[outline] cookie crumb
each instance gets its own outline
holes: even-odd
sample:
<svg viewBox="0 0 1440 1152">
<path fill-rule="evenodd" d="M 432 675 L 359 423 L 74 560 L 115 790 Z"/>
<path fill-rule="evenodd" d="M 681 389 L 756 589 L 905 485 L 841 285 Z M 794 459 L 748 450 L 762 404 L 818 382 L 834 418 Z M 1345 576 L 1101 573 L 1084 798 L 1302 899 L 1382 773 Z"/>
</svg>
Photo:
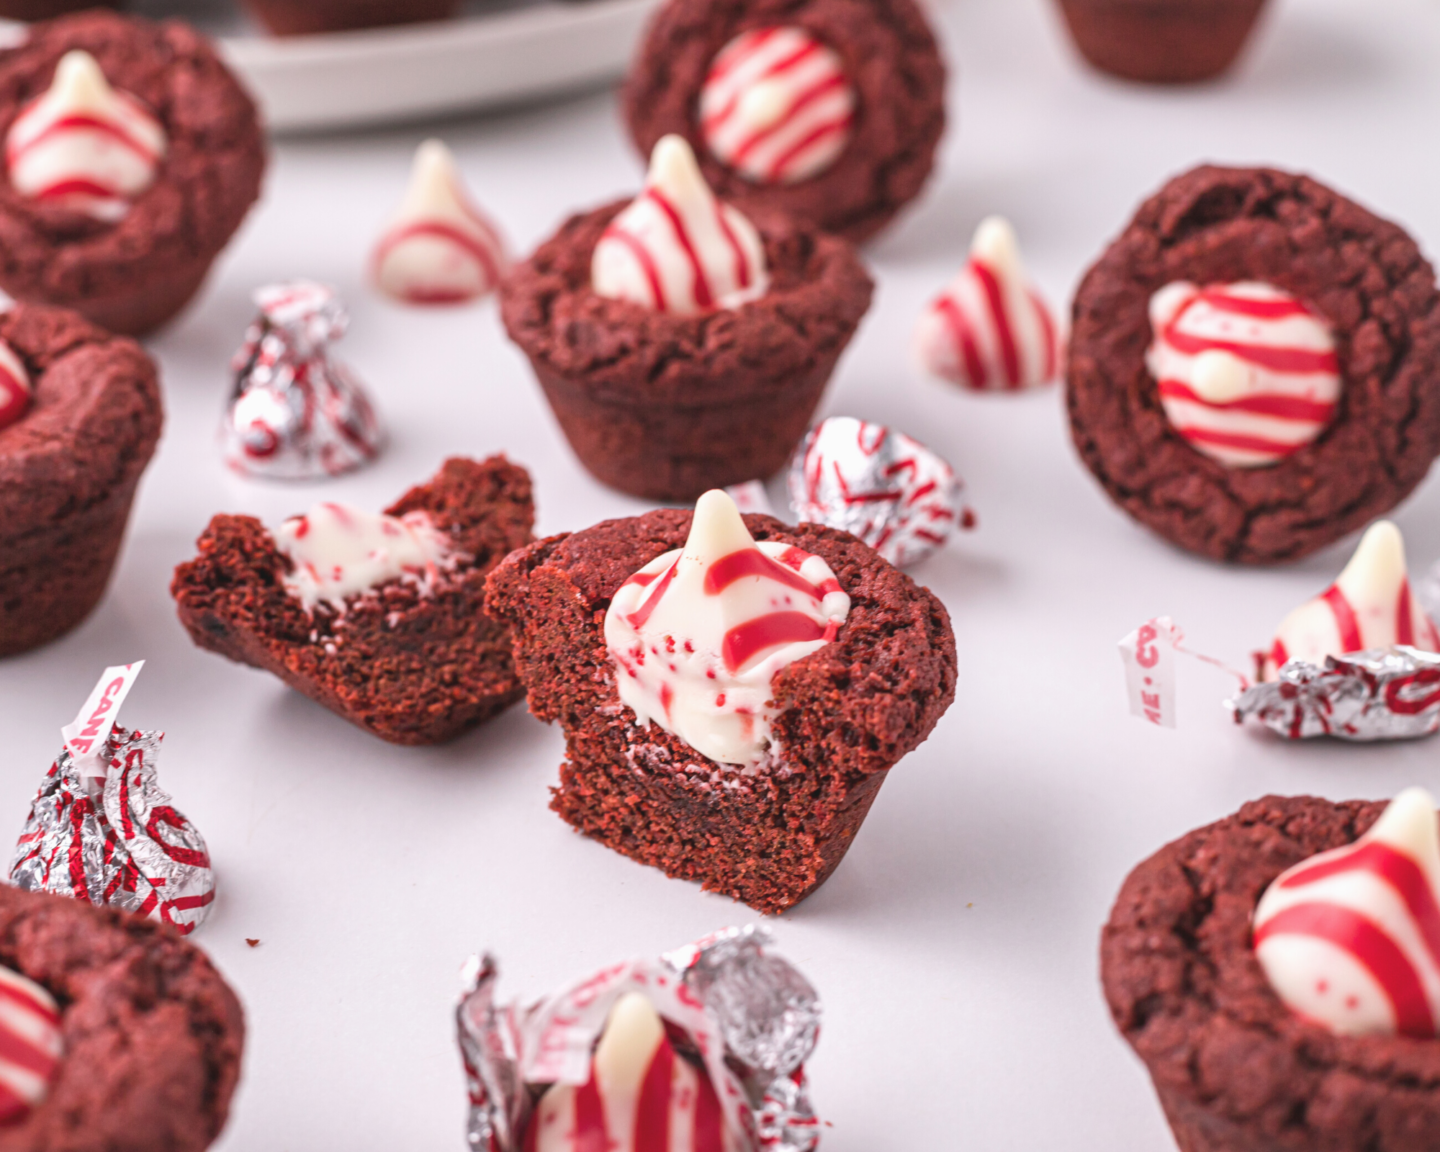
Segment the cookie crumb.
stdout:
<svg viewBox="0 0 1440 1152">
<path fill-rule="evenodd" d="M 246 938 L 245 941 L 248 946 L 252 948 L 258 947 L 261 942 L 259 938 Z"/>
</svg>

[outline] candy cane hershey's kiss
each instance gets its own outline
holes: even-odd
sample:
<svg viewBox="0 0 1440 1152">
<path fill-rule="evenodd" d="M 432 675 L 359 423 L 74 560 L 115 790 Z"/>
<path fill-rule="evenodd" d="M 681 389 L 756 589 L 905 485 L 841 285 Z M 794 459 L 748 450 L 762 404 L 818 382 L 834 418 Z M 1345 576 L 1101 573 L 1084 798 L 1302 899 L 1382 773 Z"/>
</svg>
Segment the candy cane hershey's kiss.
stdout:
<svg viewBox="0 0 1440 1152">
<path fill-rule="evenodd" d="M 1315 855 L 1281 874 L 1264 892 L 1254 914 L 1253 937 L 1256 956 L 1277 996 L 1296 1013 L 1340 1035 L 1395 1035 L 1434 1040 L 1440 1020 L 1440 835 L 1435 804 L 1425 789 L 1411 788 L 1397 796 L 1369 831 L 1353 844 Z"/>
<path fill-rule="evenodd" d="M 525 1134 L 522 1152 L 739 1152 L 740 1146 L 731 1134 L 715 1090 L 704 1070 L 675 1053 L 660 1015 L 642 993 L 630 992 L 621 997 L 611 1010 L 592 1057 L 590 1078 L 582 1085 L 552 1084 L 540 1099 Z"/>
<path fill-rule="evenodd" d="M 1017 238 L 1011 225 L 999 216 L 984 219 L 975 233 L 967 263 L 955 279 L 922 314 L 913 340 L 920 362 L 928 372 L 973 391 L 1012 390 L 1037 387 L 1057 379 L 1062 351 L 1058 327 L 1047 304 L 1028 280 L 1022 264 Z"/>
<path fill-rule="evenodd" d="M 60 204 L 106 222 L 117 222 L 127 214 L 131 203 L 153 184 L 169 145 L 163 126 L 137 98 L 111 87 L 95 58 L 77 49 L 60 58 L 50 89 L 29 104 L 12 124 L 5 142 L 7 168 L 11 185 L 21 197 Z"/>
<path fill-rule="evenodd" d="M 674 134 L 662 137 L 653 148 L 644 191 L 611 221 L 596 245 L 592 258 L 592 287 L 599 296 L 630 301 L 655 311 L 688 316 L 720 309 L 734 309 L 765 294 L 769 281 L 762 240 L 753 223 L 735 208 L 716 199 L 700 171 L 688 142 Z"/>
<path fill-rule="evenodd" d="M 1342 391 L 1338 354 L 1329 326 L 1298 299 L 1267 283 L 1248 282 L 1202 287 L 1180 280 L 1163 287 L 1151 298 L 1150 313 L 1153 341 L 1146 355 L 1146 365 L 1157 384 L 1162 408 L 1177 433 L 1200 452 L 1229 467 L 1247 468 L 1271 466 L 1317 439 L 1333 419 Z"/>
<path fill-rule="evenodd" d="M 33 385 L 23 364 L 8 343 L 0 340 L 0 430 L 16 422 L 23 417 L 30 408 L 33 397 Z"/>
<path fill-rule="evenodd" d="M 496 288 L 508 264 L 498 230 L 470 200 L 451 152 L 439 139 L 422 142 L 415 155 L 410 183 L 402 204 L 379 241 L 372 260 L 373 278 L 378 287 L 393 298 L 412 304 L 443 304 L 464 302 L 484 296 Z"/>
<path fill-rule="evenodd" d="M 616 591 L 606 615 L 604 630 L 621 701 L 633 710 L 642 728 L 653 722 L 720 764 L 753 766 L 769 751 L 771 722 L 778 713 L 772 702 L 772 679 L 781 669 L 832 641 L 848 616 L 851 602 L 828 565 L 819 557 L 780 542 L 755 543 L 730 496 L 714 489 L 698 500 L 686 546 L 660 555 L 632 576 Z"/>
<path fill-rule="evenodd" d="M 802 182 L 829 169 L 850 144 L 858 97 L 838 54 L 807 30 L 793 25 L 751 29 L 736 36 L 718 53 L 710 67 L 699 96 L 699 128 L 707 149 L 718 161 L 754 184 L 791 184 Z"/>
<path fill-rule="evenodd" d="M 1403 539 L 1398 528 L 1390 521 L 1380 521 L 1369 527 L 1342 573 L 1326 591 L 1292 611 L 1279 625 L 1270 651 L 1261 660 L 1260 679 L 1273 681 L 1287 660 L 1299 660 L 1322 667 L 1326 657 L 1402 645 L 1440 653 L 1440 634 L 1415 597 L 1408 579 Z"/>
</svg>

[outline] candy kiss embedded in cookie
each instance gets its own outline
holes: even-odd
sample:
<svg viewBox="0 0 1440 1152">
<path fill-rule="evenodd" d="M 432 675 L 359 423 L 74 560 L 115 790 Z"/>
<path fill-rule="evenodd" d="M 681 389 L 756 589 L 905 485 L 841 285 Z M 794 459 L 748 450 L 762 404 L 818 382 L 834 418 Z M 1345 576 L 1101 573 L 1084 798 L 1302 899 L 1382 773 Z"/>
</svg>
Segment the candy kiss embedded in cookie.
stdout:
<svg viewBox="0 0 1440 1152">
<path fill-rule="evenodd" d="M 1161 288 L 1151 299 L 1150 314 L 1154 339 L 1146 355 L 1146 364 L 1157 385 L 1162 408 L 1174 429 L 1197 450 L 1230 467 L 1270 466 L 1315 440 L 1335 417 L 1342 386 L 1334 340 L 1328 326 L 1294 297 L 1273 286 L 1255 281 L 1201 288 L 1183 280 Z"/>
<path fill-rule="evenodd" d="M 705 1072 L 676 1054 L 660 1016 L 643 993 L 629 992 L 615 1002 L 593 1054 L 589 1079 L 582 1085 L 555 1084 L 546 1091 L 537 1104 L 525 1136 L 522 1152 L 590 1152 L 593 1148 L 612 1152 L 689 1152 L 703 1149 L 718 1152 L 733 1147 L 716 1092 Z"/>
<path fill-rule="evenodd" d="M 914 339 L 920 360 L 927 371 L 971 390 L 1012 390 L 1039 386 L 1055 380 L 1059 372 L 1060 346 L 1057 327 L 1050 310 L 1025 275 L 1014 230 L 1005 219 L 990 216 L 979 225 L 973 240 L 969 260 L 956 278 L 922 314 Z"/>
<path fill-rule="evenodd" d="M 462 303 L 486 295 L 496 287 L 507 263 L 498 231 L 470 200 L 451 152 L 441 141 L 432 139 L 421 144 L 415 155 L 410 184 L 400 208 L 377 244 L 372 263 L 374 280 L 381 290 L 400 301 L 416 304 Z"/>
<path fill-rule="evenodd" d="M 0 340 L 0 430 L 24 417 L 31 404 L 33 388 L 24 366 L 9 345 Z"/>
<path fill-rule="evenodd" d="M 1262 662 L 1261 680 L 1273 680 L 1287 660 L 1299 660 L 1323 666 L 1325 658 L 1401 644 L 1432 652 L 1440 651 L 1440 635 L 1409 587 L 1402 534 L 1392 522 L 1379 520 L 1366 531 L 1349 563 L 1329 589 L 1291 612 L 1280 624 L 1272 648 Z"/>
<path fill-rule="evenodd" d="M 1440 1020 L 1440 840 L 1435 803 L 1425 789 L 1411 788 L 1397 796 L 1369 831 L 1355 843 L 1311 857 L 1281 874 L 1262 895 L 1254 915 L 1254 945 L 1257 957 L 1275 993 L 1295 1012 L 1341 1035 L 1396 1034 L 1433 1040 Z"/>
<path fill-rule="evenodd" d="M 12 188 L 22 197 L 61 204 L 100 220 L 114 223 L 125 216 L 132 201 L 152 185 L 169 144 L 163 127 L 138 99 L 111 87 L 93 56 L 77 49 L 60 58 L 50 89 L 27 106 L 12 124 L 6 139 L 6 160 Z"/>
<path fill-rule="evenodd" d="M 734 309 L 765 294 L 769 280 L 761 237 L 751 222 L 736 209 L 717 200 L 701 174 L 689 144 L 680 136 L 668 135 L 655 144 L 645 187 L 641 194 L 612 220 L 594 249 L 592 260 L 592 287 L 603 297 L 627 300 L 661 312 L 691 316 L 716 309 Z"/>
<path fill-rule="evenodd" d="M 795 184 L 831 168 L 850 142 L 858 97 L 839 56 L 809 32 L 799 27 L 782 26 L 748 30 L 731 40 L 714 58 L 700 93 L 699 124 L 704 143 L 715 159 L 755 184 Z"/>
<path fill-rule="evenodd" d="M 45 1097 L 63 1052 L 59 1007 L 51 995 L 40 985 L 7 967 L 0 966 L 0 1126 L 10 1126 L 22 1122 Z"/>
<path fill-rule="evenodd" d="M 751 765 L 762 759 L 769 745 L 771 720 L 779 713 L 772 701 L 772 678 L 783 668 L 831 642 L 849 614 L 850 600 L 825 561 L 797 547 L 777 542 L 755 543 L 731 497 L 714 489 L 698 500 L 686 546 L 660 555 L 627 580 L 615 593 L 605 618 L 605 637 L 615 669 L 620 700 L 631 708 L 642 728 L 653 722 L 718 763 Z"/>
<path fill-rule="evenodd" d="M 273 533 L 277 546 L 295 566 L 285 579 L 286 588 L 311 612 L 322 601 L 342 610 L 346 599 L 405 576 L 428 586 L 444 571 L 455 568 L 459 558 L 447 536 L 436 528 L 427 512 L 415 511 L 400 517 L 371 513 L 333 502 L 317 503 L 307 514 L 289 519 Z"/>
</svg>

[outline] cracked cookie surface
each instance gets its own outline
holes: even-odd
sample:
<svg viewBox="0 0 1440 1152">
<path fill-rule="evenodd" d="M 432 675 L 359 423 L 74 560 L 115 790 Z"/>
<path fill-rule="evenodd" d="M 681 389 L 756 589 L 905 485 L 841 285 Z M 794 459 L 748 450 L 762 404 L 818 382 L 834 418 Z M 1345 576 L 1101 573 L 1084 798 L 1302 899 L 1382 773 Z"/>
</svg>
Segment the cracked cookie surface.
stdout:
<svg viewBox="0 0 1440 1152">
<path fill-rule="evenodd" d="M 1292 1013 L 1272 991 L 1250 945 L 1252 914 L 1263 891 L 1282 872 L 1308 857 L 1353 842 L 1376 821 L 1386 804 L 1270 796 L 1243 806 L 1238 813 L 1177 840 L 1138 866 L 1127 878 L 1102 935 L 1101 966 L 1105 995 L 1116 1024 L 1149 1070 L 1182 1152 L 1337 1152 L 1362 1148 L 1370 1152 L 1420 1152 L 1440 1147 L 1440 1041 L 1378 1036 L 1341 1037 Z"/>
<path fill-rule="evenodd" d="M 1440 448 L 1440 299 L 1434 271 L 1405 232 L 1308 177 L 1271 170 L 1202 167 L 1176 178 L 1150 199 L 1085 277 L 1075 297 L 1067 379 L 1067 400 L 1073 439 L 1083 460 L 1119 507 L 1174 544 L 1217 560 L 1259 564 L 1300 559 L 1393 508 L 1423 479 Z M 1194 450 L 1170 426 L 1144 359 L 1152 337 L 1147 305 L 1153 292 L 1178 279 L 1204 284 L 1260 279 L 1297 296 L 1328 322 L 1336 339 L 1344 385 L 1337 417 L 1316 441 L 1269 468 L 1230 469 Z"/>
</svg>

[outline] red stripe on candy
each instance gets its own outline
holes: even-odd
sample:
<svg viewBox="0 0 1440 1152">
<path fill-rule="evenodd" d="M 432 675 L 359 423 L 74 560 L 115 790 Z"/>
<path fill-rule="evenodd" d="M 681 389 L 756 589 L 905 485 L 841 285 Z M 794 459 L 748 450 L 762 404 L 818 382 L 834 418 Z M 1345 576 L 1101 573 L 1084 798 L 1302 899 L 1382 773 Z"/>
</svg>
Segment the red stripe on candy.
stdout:
<svg viewBox="0 0 1440 1152">
<path fill-rule="evenodd" d="M 1210 350 L 1227 351 L 1248 362 L 1276 372 L 1301 374 L 1314 373 L 1339 373 L 1339 359 L 1334 351 L 1322 352 L 1299 348 L 1266 346 L 1193 335 L 1178 331 L 1178 316 L 1164 332 L 1164 339 L 1177 351 L 1191 356 Z"/>
<path fill-rule="evenodd" d="M 1291 317 L 1312 315 L 1305 306 L 1293 298 L 1281 299 L 1256 299 L 1230 294 L 1221 289 L 1212 288 L 1201 291 L 1196 298 L 1221 311 L 1249 316 L 1255 318 L 1277 320 Z"/>
<path fill-rule="evenodd" d="M 28 994 L 22 989 L 6 983 L 0 983 L 0 999 L 26 1010 L 54 1025 L 59 1025 L 60 1017 L 58 1012 L 45 1003 Z"/>
<path fill-rule="evenodd" d="M 1411 857 L 1380 841 L 1368 841 L 1349 853 L 1301 867 L 1282 880 L 1280 886 L 1286 889 L 1300 888 L 1352 870 L 1362 870 L 1378 876 L 1394 888 L 1404 901 L 1421 934 L 1433 962 L 1440 967 L 1440 909 L 1425 873 Z"/>
<path fill-rule="evenodd" d="M 1403 578 L 1401 583 L 1396 611 L 1397 627 L 1396 625 L 1397 643 L 1404 645 L 1414 645 L 1415 641 L 1411 604 L 1411 596 L 1407 578 Z"/>
<path fill-rule="evenodd" d="M 718 82 L 728 75 L 766 43 L 781 31 L 781 27 L 775 26 L 746 34 L 728 51 L 715 61 L 707 76 L 706 84 Z"/>
<path fill-rule="evenodd" d="M 1009 316 L 998 279 L 992 270 L 980 260 L 972 260 L 971 266 L 982 287 L 999 339 L 1002 363 L 1009 388 L 1017 388 L 1021 382 L 1018 352 Z"/>
<path fill-rule="evenodd" d="M 7 1062 L 41 1077 L 47 1078 L 54 1069 L 57 1062 L 51 1054 L 34 1046 L 30 1041 L 7 1029 L 0 1028 L 0 1061 Z"/>
<path fill-rule="evenodd" d="M 499 271 L 493 255 L 485 243 L 452 225 L 437 221 L 422 221 L 398 229 L 383 240 L 376 254 L 376 265 L 383 261 L 395 247 L 404 241 L 416 237 L 431 237 L 450 241 L 467 253 L 481 266 L 487 284 L 492 286 L 499 281 Z"/>
<path fill-rule="evenodd" d="M 1159 394 L 1164 398 L 1177 399 L 1196 404 L 1212 410 L 1245 412 L 1297 421 L 1327 423 L 1333 415 L 1336 405 L 1275 393 L 1264 393 L 1242 397 L 1228 401 L 1211 401 L 1200 396 L 1187 384 L 1179 380 L 1167 379 L 1159 383 Z"/>
<path fill-rule="evenodd" d="M 742 289 L 750 287 L 750 269 L 743 250 L 725 214 L 724 206 L 718 199 L 714 204 L 717 223 L 732 252 L 735 262 L 735 273 L 737 285 Z"/>
<path fill-rule="evenodd" d="M 610 1152 L 610 1140 L 606 1125 L 603 1102 L 593 1069 L 589 1080 L 576 1091 L 574 1099 L 574 1138 L 571 1147 L 574 1152 Z"/>
<path fill-rule="evenodd" d="M 770 180 L 779 179 L 785 170 L 803 153 L 826 138 L 848 130 L 854 119 L 853 114 L 849 113 L 840 118 L 818 125 L 772 162 L 769 175 Z"/>
<path fill-rule="evenodd" d="M 733 552 L 714 561 L 707 569 L 703 587 L 706 595 L 717 595 L 736 581 L 748 577 L 768 578 L 815 597 L 815 587 L 796 571 L 772 559 L 759 549 L 747 548 Z"/>
<path fill-rule="evenodd" d="M 708 1076 L 702 1069 L 697 1076 L 697 1095 L 694 1119 L 693 1152 L 724 1152 L 724 1117 L 716 1091 Z"/>
<path fill-rule="evenodd" d="M 988 374 L 982 359 L 967 317 L 954 299 L 947 294 L 937 300 L 936 307 L 949 328 L 965 366 L 965 371 L 974 387 L 984 389 L 988 384 Z"/>
<path fill-rule="evenodd" d="M 81 195 L 107 199 L 118 198 L 116 190 L 112 187 L 88 179 L 76 177 L 59 181 L 40 190 L 36 195 L 36 199 L 54 199 L 64 196 Z"/>
<path fill-rule="evenodd" d="M 144 160 L 152 164 L 158 162 L 159 156 L 146 145 L 132 136 L 118 124 L 88 114 L 73 114 L 59 118 L 41 130 L 32 138 L 19 146 L 6 149 L 7 161 L 12 166 L 20 158 L 43 142 L 59 133 L 74 130 L 86 130 L 95 131 L 111 138 Z"/>
<path fill-rule="evenodd" d="M 638 631 L 646 623 L 657 607 L 675 576 L 679 562 L 678 558 L 666 571 L 660 582 L 638 608 L 626 617 L 632 627 Z"/>
<path fill-rule="evenodd" d="M 808 616 L 798 612 L 773 612 L 732 627 L 725 635 L 722 645 L 722 653 L 727 669 L 732 673 L 736 672 L 758 654 L 768 649 L 783 644 L 809 642 L 824 639 L 826 629 Z"/>
<path fill-rule="evenodd" d="M 710 286 L 703 267 L 684 222 L 677 209 L 656 189 L 650 186 L 641 193 L 659 207 L 670 223 L 675 236 L 692 268 L 693 278 L 692 294 L 697 305 L 707 309 L 713 307 L 713 299 Z"/>
<path fill-rule="evenodd" d="M 752 133 L 737 146 L 727 160 L 728 165 L 737 166 L 745 155 L 786 127 L 792 118 L 805 107 L 830 92 L 845 86 L 846 80 L 843 75 L 835 74 L 821 79 L 799 94 L 781 117 L 768 127 Z M 791 155 L 792 149 L 785 154 Z"/>
<path fill-rule="evenodd" d="M 1055 326 L 1048 309 L 1038 294 L 1032 291 L 1029 295 L 1034 311 L 1040 323 L 1045 344 L 1045 380 L 1051 380 L 1058 372 L 1057 356 L 1058 352 L 1058 342 L 1056 337 Z"/>
<path fill-rule="evenodd" d="M 673 1049 L 667 1038 L 662 1040 L 645 1073 L 636 1107 L 633 1148 L 638 1152 L 646 1152 L 651 1149 L 661 1152 L 670 1149 L 670 1119 L 671 1091 L 675 1058 Z"/>
<path fill-rule="evenodd" d="M 1343 653 L 1350 653 L 1362 651 L 1364 646 L 1358 620 L 1351 604 L 1337 585 L 1332 585 L 1321 597 L 1330 608 L 1340 635 Z"/>
<path fill-rule="evenodd" d="M 649 251 L 639 239 L 613 223 L 606 228 L 604 236 L 623 243 L 635 258 L 646 280 L 656 310 L 664 312 L 669 310 L 662 282 L 657 268 Z"/>
<path fill-rule="evenodd" d="M 0 1080 L 0 1126 L 14 1124 L 26 1117 L 32 1110 L 31 1104 Z"/>
<path fill-rule="evenodd" d="M 1351 910 L 1333 904 L 1307 903 L 1286 908 L 1256 929 L 1254 943 L 1257 948 L 1266 940 L 1279 935 L 1295 935 L 1325 940 L 1348 953 L 1373 976 L 1392 1005 L 1399 1033 L 1410 1037 L 1433 1039 L 1436 1034 L 1434 1019 L 1419 975 L 1401 949 L 1376 925 Z"/>
<path fill-rule="evenodd" d="M 1305 444 L 1290 444 L 1260 436 L 1228 432 L 1191 425 L 1176 426 L 1176 431 L 1184 438 L 1192 442 L 1283 457 L 1300 450 Z"/>
</svg>

